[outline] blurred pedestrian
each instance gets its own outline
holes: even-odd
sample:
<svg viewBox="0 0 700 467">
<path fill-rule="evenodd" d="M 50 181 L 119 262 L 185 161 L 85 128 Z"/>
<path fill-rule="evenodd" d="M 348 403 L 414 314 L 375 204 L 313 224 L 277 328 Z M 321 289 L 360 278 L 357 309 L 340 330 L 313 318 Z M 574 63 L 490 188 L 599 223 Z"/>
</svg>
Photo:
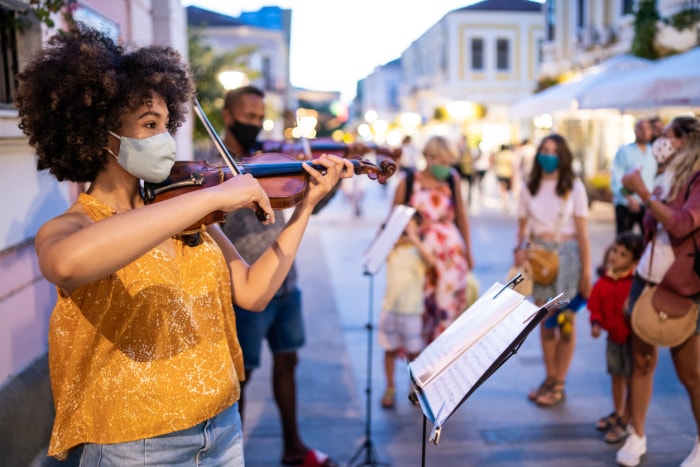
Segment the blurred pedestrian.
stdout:
<svg viewBox="0 0 700 467">
<path fill-rule="evenodd" d="M 521 142 L 517 150 L 519 154 L 518 161 L 519 159 L 519 172 L 523 183 L 527 183 L 534 161 L 536 154 L 536 147 L 529 138 L 524 138 Z"/>
<path fill-rule="evenodd" d="M 664 135 L 672 142 L 675 152 L 668 161 L 663 176 L 657 178 L 654 189 L 649 190 L 640 170 L 634 170 L 623 177 L 622 182 L 625 188 L 639 197 L 648 209 L 645 219 L 645 246 L 630 291 L 628 312 L 635 313 L 634 307 L 642 291 L 647 284 L 660 284 L 685 297 L 691 297 L 696 304 L 700 301 L 700 276 L 695 265 L 697 233 L 700 228 L 700 119 L 689 116 L 679 116 L 670 121 Z M 617 452 L 616 459 L 619 464 L 626 466 L 636 466 L 647 450 L 647 437 L 645 431 L 647 413 L 651 399 L 655 371 L 658 360 L 658 347 L 644 341 L 633 332 L 632 344 L 633 364 L 630 388 L 631 404 L 630 409 L 631 423 L 628 436 L 622 448 Z M 694 418 L 696 430 L 693 449 L 680 466 L 687 467 L 700 465 L 700 441 L 697 437 L 700 432 L 700 340 L 698 328 L 686 341 L 670 350 L 678 378 L 687 391 L 690 404 L 689 411 Z"/>
<path fill-rule="evenodd" d="M 511 212 L 512 204 L 513 180 L 516 175 L 516 155 L 510 144 L 502 144 L 494 156 L 494 171 L 498 182 L 503 211 L 507 213 Z"/>
<path fill-rule="evenodd" d="M 611 188 L 613 196 L 613 204 L 615 209 L 616 229 L 617 234 L 632 230 L 636 224 L 643 235 L 643 220 L 645 208 L 637 195 L 629 193 L 622 185 L 622 177 L 631 170 L 639 168 L 647 188 L 651 190 L 657 170 L 657 164 L 652 152 L 649 142 L 651 138 L 651 127 L 648 120 L 639 120 L 635 126 L 635 141 L 629 144 L 624 145 L 619 148 L 614 158 L 611 171 Z"/>
<path fill-rule="evenodd" d="M 405 135 L 401 144 L 401 155 L 399 159 L 399 165 L 402 170 L 415 170 L 420 168 L 420 155 L 414 144 L 412 136 L 408 135 Z"/>
<path fill-rule="evenodd" d="M 386 260 L 386 284 L 378 330 L 378 342 L 384 350 L 384 365 L 386 381 L 386 387 L 381 400 L 381 407 L 389 409 L 394 407 L 396 394 L 395 375 L 396 361 L 401 351 L 409 362 L 416 358 L 426 345 L 422 331 L 422 323 L 424 308 L 424 296 L 423 292 L 428 269 L 435 267 L 435 258 L 431 250 L 423 242 L 420 233 L 421 216 L 417 211 L 408 224 L 404 232 L 392 249 Z"/>
<path fill-rule="evenodd" d="M 654 116 L 649 119 L 650 129 L 651 127 L 651 132 L 650 143 L 653 144 L 657 139 L 663 135 L 665 128 L 664 124 L 660 117 Z"/>
<path fill-rule="evenodd" d="M 641 256 L 643 245 L 643 236 L 633 232 L 625 232 L 617 236 L 612 246 L 606 250 L 605 264 L 601 275 L 593 286 L 587 307 L 590 313 L 589 317 L 592 338 L 599 338 L 602 330 L 607 331 L 606 352 L 607 371 L 611 378 L 612 412 L 599 420 L 596 426 L 598 430 L 605 431 L 604 440 L 610 443 L 622 441 L 627 435 L 627 425 L 629 421 L 629 381 L 631 374 L 631 329 L 625 312 L 634 271 Z"/>
<path fill-rule="evenodd" d="M 433 253 L 436 259 L 436 264 L 426 281 L 425 294 L 424 333 L 426 337 L 426 343 L 430 343 L 452 323 L 466 308 L 466 286 L 467 274 L 474 266 L 471 248 L 470 228 L 459 181 L 459 176 L 452 167 L 456 160 L 456 154 L 445 137 L 433 136 L 425 144 L 423 152 L 427 165 L 424 170 L 414 172 L 410 178 L 404 177 L 397 187 L 393 204 L 407 204 L 414 207 L 420 214 L 422 219 L 421 234 L 426 245 Z"/>
<path fill-rule="evenodd" d="M 474 173 L 473 186 L 478 194 L 478 203 L 474 205 L 475 209 L 484 203 L 485 195 L 484 184 L 484 180 L 491 166 L 491 157 L 489 152 L 483 150 L 477 145 L 473 154 L 473 165 Z"/>
<path fill-rule="evenodd" d="M 472 194 L 472 185 L 474 178 L 473 155 L 472 150 L 469 146 L 466 134 L 461 136 L 457 149 L 458 153 L 458 159 L 456 165 L 457 170 L 460 174 L 463 189 L 466 193 L 466 204 L 468 208 L 471 206 Z"/>
<path fill-rule="evenodd" d="M 275 288 L 274 295 L 262 312 L 249 309 L 241 305 L 235 305 L 236 329 L 242 350 L 245 373 L 239 404 L 242 417 L 245 421 L 245 389 L 254 371 L 260 366 L 263 340 L 267 342 L 272 354 L 272 387 L 280 418 L 283 440 L 281 463 L 287 465 L 309 465 L 310 461 L 326 467 L 336 465 L 326 454 L 307 446 L 303 441 L 299 432 L 297 417 L 297 394 L 296 371 L 298 360 L 298 351 L 305 343 L 302 303 L 302 293 L 298 286 L 296 263 L 293 263 L 281 283 Z M 261 145 L 257 138 L 261 130 L 265 115 L 265 94 L 261 89 L 249 85 L 230 90 L 225 95 L 222 116 L 225 128 L 223 143 L 237 161 L 258 151 Z M 275 248 L 277 235 L 284 226 L 283 222 L 268 225 L 260 222 L 251 210 L 241 210 L 227 214 L 223 230 L 245 261 L 252 265 L 267 248 Z M 293 225 L 295 217 L 288 222 Z"/>
<path fill-rule="evenodd" d="M 525 249 L 530 242 L 546 249 L 558 251 L 559 265 L 556 277 L 552 284 L 546 285 L 535 281 L 533 287 L 533 299 L 538 306 L 562 292 L 571 297 L 587 298 L 590 294 L 591 280 L 590 246 L 588 232 L 588 204 L 585 186 L 572 170 L 572 154 L 565 139 L 556 133 L 544 138 L 538 147 L 534 165 L 527 184 L 521 192 L 517 214 L 518 220 L 514 265 L 521 268 L 525 262 Z M 572 314 L 567 333 L 559 327 L 550 328 L 544 319 L 540 327 L 540 334 L 546 377 L 538 388 L 529 394 L 529 399 L 541 406 L 551 406 L 561 403 L 565 397 L 564 386 L 574 352 L 576 332 Z"/>
</svg>

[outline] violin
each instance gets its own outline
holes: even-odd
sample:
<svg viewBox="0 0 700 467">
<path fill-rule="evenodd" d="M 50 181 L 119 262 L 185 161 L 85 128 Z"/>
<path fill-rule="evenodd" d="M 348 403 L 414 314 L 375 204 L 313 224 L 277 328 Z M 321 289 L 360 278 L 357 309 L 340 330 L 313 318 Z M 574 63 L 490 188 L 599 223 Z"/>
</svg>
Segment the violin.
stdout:
<svg viewBox="0 0 700 467">
<path fill-rule="evenodd" d="M 256 178 L 268 196 L 273 209 L 285 209 L 295 206 L 303 200 L 308 186 L 308 173 L 303 169 L 302 164 L 310 164 L 313 168 L 322 172 L 326 170 L 324 165 L 300 161 L 290 155 L 279 153 L 266 153 L 245 158 L 243 164 L 237 164 L 206 117 L 197 99 L 194 97 L 194 110 L 204 125 L 226 165 L 195 161 L 176 161 L 168 178 L 164 181 L 156 184 L 148 182 L 144 183 L 144 199 L 146 204 L 162 201 L 196 190 L 217 185 L 234 176 L 242 174 L 249 174 Z M 387 160 L 381 161 L 378 166 L 368 161 L 350 160 L 355 174 L 366 174 L 370 178 L 383 184 L 396 172 L 396 164 Z M 180 235 L 191 235 L 203 231 L 205 226 L 218 222 L 223 222 L 226 214 L 221 211 L 214 211 L 186 229 Z M 258 207 L 255 212 L 259 220 L 264 221 L 269 216 Z"/>
<path fill-rule="evenodd" d="M 308 175 L 302 167 L 303 164 L 309 164 L 315 169 L 323 172 L 326 168 L 322 165 L 299 161 L 289 155 L 278 153 L 265 153 L 247 158 L 244 163 L 238 165 L 241 174 L 249 174 L 256 178 L 268 196 L 273 210 L 285 209 L 296 206 L 304 199 L 308 185 Z M 232 177 L 231 171 L 224 164 L 211 164 L 205 161 L 176 161 L 168 179 L 158 184 L 144 183 L 144 197 L 146 204 L 161 201 L 202 188 L 217 185 Z M 383 184 L 396 171 L 396 166 L 388 161 L 382 161 L 379 167 L 367 161 L 351 160 L 355 174 L 365 174 L 370 178 Z M 187 235 L 202 230 L 202 226 L 224 221 L 225 213 L 221 211 L 214 211 L 201 220 L 186 229 L 182 234 Z"/>
</svg>

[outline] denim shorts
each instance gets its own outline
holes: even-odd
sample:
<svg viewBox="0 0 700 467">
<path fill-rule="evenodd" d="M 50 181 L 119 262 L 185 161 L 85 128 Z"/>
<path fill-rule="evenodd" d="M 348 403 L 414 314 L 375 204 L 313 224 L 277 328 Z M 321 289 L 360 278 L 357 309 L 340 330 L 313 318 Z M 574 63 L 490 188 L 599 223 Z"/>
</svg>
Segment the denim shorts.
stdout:
<svg viewBox="0 0 700 467">
<path fill-rule="evenodd" d="M 193 467 L 233 467 L 244 466 L 244 460 L 241 422 L 237 402 L 212 418 L 190 428 L 151 438 L 113 444 L 90 444 L 84 444 L 79 467 L 123 467 L 150 466 Z"/>
<path fill-rule="evenodd" d="M 276 295 L 262 312 L 254 312 L 235 306 L 236 323 L 238 338 L 242 349 L 245 368 L 250 369 L 259 367 L 263 339 L 267 339 L 269 347 L 272 353 L 283 353 L 295 351 L 303 346 L 305 342 L 304 326 L 301 305 L 301 291 L 296 287 L 292 292 Z"/>
</svg>

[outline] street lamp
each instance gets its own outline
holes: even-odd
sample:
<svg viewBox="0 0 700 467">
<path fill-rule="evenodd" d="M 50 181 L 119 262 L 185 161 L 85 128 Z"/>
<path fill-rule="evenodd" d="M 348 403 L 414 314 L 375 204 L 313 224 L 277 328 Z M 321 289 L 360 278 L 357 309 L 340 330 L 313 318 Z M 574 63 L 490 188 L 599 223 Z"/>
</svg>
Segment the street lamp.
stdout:
<svg viewBox="0 0 700 467">
<path fill-rule="evenodd" d="M 467 127 L 466 129 L 467 122 L 476 116 L 476 105 L 470 101 L 453 101 L 446 104 L 446 109 L 448 114 L 452 121 L 456 121 L 459 126 L 457 138 L 459 138 L 467 133 Z"/>
<path fill-rule="evenodd" d="M 239 71 L 226 71 L 222 72 L 218 75 L 218 79 L 226 90 L 230 90 L 246 85 L 250 83 L 248 76 L 244 73 Z"/>
<path fill-rule="evenodd" d="M 473 118 L 476 114 L 476 108 L 474 103 L 469 101 L 454 101 L 450 102 L 446 105 L 446 109 L 451 118 L 460 122 L 461 123 L 468 119 Z"/>
</svg>

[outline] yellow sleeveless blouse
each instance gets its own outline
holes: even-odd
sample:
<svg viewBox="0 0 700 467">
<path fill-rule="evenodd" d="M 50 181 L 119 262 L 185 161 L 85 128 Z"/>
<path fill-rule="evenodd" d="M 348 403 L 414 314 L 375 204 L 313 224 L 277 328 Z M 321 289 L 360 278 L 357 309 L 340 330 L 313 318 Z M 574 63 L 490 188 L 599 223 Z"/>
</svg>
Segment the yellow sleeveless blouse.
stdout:
<svg viewBox="0 0 700 467">
<path fill-rule="evenodd" d="M 64 460 L 70 449 L 84 443 L 110 444 L 152 437 L 188 428 L 215 415 L 238 400 L 240 393 L 239 377 L 244 375 L 242 352 L 237 338 L 231 292 L 229 269 L 218 246 L 208 234 L 203 233 L 204 241 L 196 247 L 189 247 L 178 241 L 176 258 L 156 248 L 111 275 L 75 289 L 67 298 L 60 293 L 49 323 L 49 365 L 56 414 L 48 454 Z M 112 209 L 83 192 L 78 200 L 95 222 L 115 214 Z"/>
</svg>

